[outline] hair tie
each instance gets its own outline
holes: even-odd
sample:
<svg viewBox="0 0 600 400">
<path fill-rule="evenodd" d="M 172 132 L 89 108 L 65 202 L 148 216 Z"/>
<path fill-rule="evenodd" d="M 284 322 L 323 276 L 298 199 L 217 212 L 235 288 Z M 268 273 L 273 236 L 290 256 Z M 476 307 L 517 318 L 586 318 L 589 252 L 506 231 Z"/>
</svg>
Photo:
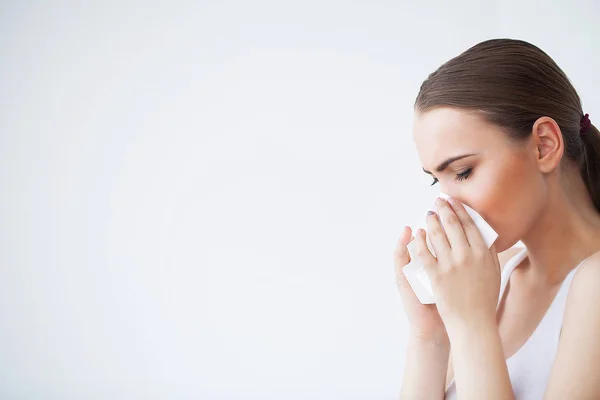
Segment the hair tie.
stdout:
<svg viewBox="0 0 600 400">
<path fill-rule="evenodd" d="M 591 122 L 589 118 L 589 114 L 585 114 L 582 118 L 580 122 L 580 135 L 582 135 L 586 134 L 591 125 Z"/>
</svg>

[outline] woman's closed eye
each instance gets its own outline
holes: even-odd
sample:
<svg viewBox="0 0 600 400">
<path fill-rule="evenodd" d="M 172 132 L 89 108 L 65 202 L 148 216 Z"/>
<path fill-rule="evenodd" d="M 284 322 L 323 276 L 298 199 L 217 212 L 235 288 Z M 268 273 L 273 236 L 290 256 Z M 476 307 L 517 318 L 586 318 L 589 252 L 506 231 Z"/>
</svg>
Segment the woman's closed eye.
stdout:
<svg viewBox="0 0 600 400">
<path fill-rule="evenodd" d="M 472 172 L 472 168 L 469 168 L 464 171 L 460 173 L 456 174 L 455 180 L 460 181 L 467 179 L 470 176 Z M 434 177 L 434 179 L 432 183 L 431 182 L 431 186 L 435 185 L 438 181 L 438 179 Z"/>
</svg>

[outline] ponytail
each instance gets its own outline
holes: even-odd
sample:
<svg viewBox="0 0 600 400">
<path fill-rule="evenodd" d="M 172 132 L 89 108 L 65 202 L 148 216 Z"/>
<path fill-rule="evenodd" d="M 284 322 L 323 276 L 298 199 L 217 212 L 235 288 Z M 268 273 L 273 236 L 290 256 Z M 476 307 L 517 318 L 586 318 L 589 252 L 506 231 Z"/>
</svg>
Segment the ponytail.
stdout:
<svg viewBox="0 0 600 400">
<path fill-rule="evenodd" d="M 581 136 L 584 148 L 580 164 L 580 169 L 582 177 L 592 200 L 597 210 L 600 211 L 600 131 L 595 126 L 590 124 L 586 131 Z"/>
</svg>

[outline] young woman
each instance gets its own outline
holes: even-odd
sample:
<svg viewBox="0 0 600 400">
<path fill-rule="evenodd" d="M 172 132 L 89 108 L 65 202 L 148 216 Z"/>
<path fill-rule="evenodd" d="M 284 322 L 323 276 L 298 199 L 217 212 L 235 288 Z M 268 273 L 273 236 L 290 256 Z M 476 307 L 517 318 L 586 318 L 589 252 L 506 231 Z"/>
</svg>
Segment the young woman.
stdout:
<svg viewBox="0 0 600 400">
<path fill-rule="evenodd" d="M 416 99 L 413 135 L 424 171 L 455 201 L 441 201 L 427 218 L 427 231 L 413 232 L 406 226 L 395 251 L 397 284 L 411 327 L 405 371 L 400 398 L 405 399 L 560 399 L 600 399 L 600 133 L 582 109 L 580 98 L 565 74 L 548 55 L 534 45 L 519 40 L 497 39 L 480 43 L 442 65 L 425 80 Z M 426 267 L 436 296 L 437 305 L 421 305 L 401 271 L 410 260 L 406 245 L 414 238 L 417 242 L 417 255 Z M 476 210 L 500 235 L 489 251 L 461 202 Z M 429 235 L 438 258 L 433 257 L 425 245 L 425 234 Z M 521 239 L 525 249 L 512 248 Z"/>
</svg>

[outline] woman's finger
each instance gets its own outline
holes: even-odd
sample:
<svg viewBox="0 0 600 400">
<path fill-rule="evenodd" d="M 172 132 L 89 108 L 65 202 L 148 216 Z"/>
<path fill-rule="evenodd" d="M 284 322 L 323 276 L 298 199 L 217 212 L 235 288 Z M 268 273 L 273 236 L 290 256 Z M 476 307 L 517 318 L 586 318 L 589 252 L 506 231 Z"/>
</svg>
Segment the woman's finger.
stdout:
<svg viewBox="0 0 600 400">
<path fill-rule="evenodd" d="M 454 212 L 457 216 L 461 224 L 466 238 L 471 248 L 472 247 L 487 247 L 485 242 L 481 234 L 474 221 L 465 208 L 462 203 L 453 198 L 449 198 L 449 202 L 450 206 Z"/>
<path fill-rule="evenodd" d="M 394 254 L 394 261 L 396 274 L 397 278 L 400 277 L 404 278 L 402 268 L 410 262 L 410 257 L 406 245 L 410 242 L 411 238 L 411 227 L 406 226 L 403 231 L 401 237 L 398 239 L 396 248 Z"/>
<path fill-rule="evenodd" d="M 395 251 L 395 259 L 403 259 L 408 256 L 409 257 L 406 245 L 410 242 L 411 234 L 411 227 L 405 226 L 401 235 L 397 242 L 397 245 Z"/>
<path fill-rule="evenodd" d="M 446 234 L 449 244 L 452 249 L 457 251 L 464 250 L 470 246 L 460 220 L 448 202 L 442 198 L 438 198 L 435 203 L 439 218 L 440 219 Z"/>
<path fill-rule="evenodd" d="M 421 262 L 425 268 L 430 279 L 433 276 L 430 274 L 436 274 L 437 260 L 431 253 L 426 243 L 426 234 L 424 230 L 420 229 L 417 232 L 415 239 L 415 254 L 412 256 L 416 256 Z"/>
<path fill-rule="evenodd" d="M 412 235 L 412 231 L 410 227 L 405 227 L 401 236 L 397 242 L 397 246 L 394 254 L 394 258 L 396 282 L 398 288 L 403 302 L 418 302 L 416 295 L 410 286 L 402 268 L 410 262 L 411 258 L 406 245 L 415 238 Z"/>
<path fill-rule="evenodd" d="M 427 233 L 432 246 L 436 254 L 436 257 L 445 256 L 451 251 L 451 248 L 443 228 L 438 218 L 438 215 L 434 212 L 430 211 L 426 217 Z"/>
</svg>

